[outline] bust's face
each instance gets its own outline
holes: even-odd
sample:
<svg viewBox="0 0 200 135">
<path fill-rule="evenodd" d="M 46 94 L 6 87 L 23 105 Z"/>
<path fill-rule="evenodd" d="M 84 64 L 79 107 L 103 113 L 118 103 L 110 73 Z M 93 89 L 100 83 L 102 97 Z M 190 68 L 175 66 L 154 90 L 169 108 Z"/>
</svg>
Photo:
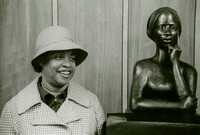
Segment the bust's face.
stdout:
<svg viewBox="0 0 200 135">
<path fill-rule="evenodd" d="M 153 34 L 153 40 L 155 41 L 159 48 L 163 49 L 167 49 L 169 45 L 170 46 L 174 46 L 177 45 L 177 40 L 179 35 L 179 31 L 177 23 L 177 19 L 176 18 L 172 13 L 168 12 L 165 12 L 161 14 L 157 20 L 156 23 Z"/>
</svg>

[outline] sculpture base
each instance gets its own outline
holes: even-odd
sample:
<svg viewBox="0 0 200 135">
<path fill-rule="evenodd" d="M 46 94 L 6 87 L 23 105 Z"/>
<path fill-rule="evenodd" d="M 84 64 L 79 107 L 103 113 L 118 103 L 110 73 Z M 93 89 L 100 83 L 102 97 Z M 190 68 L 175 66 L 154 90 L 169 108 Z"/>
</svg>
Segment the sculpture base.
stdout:
<svg viewBox="0 0 200 135">
<path fill-rule="evenodd" d="M 196 135 L 200 134 L 200 118 L 198 115 L 188 116 L 183 116 L 185 115 L 179 116 L 173 114 L 167 115 L 160 114 L 162 115 L 156 115 L 150 116 L 149 114 L 147 115 L 135 112 L 136 113 L 121 113 L 109 114 L 107 115 L 106 128 L 106 135 L 133 135 L 131 134 L 140 135 L 180 135 Z"/>
</svg>

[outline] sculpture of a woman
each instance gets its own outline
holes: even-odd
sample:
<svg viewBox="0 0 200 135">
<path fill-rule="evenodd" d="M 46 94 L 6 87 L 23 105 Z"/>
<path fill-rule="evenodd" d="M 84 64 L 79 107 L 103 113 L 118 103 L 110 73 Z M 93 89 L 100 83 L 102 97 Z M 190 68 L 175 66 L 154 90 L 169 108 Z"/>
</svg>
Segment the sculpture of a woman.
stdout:
<svg viewBox="0 0 200 135">
<path fill-rule="evenodd" d="M 154 41 L 156 45 L 156 52 L 154 56 L 150 58 L 141 60 L 136 63 L 134 67 L 132 85 L 130 103 L 130 108 L 133 112 L 135 110 L 152 109 L 179 109 L 191 113 L 195 113 L 197 106 L 196 89 L 197 77 L 197 73 L 195 68 L 184 62 L 179 59 L 182 51 L 180 46 L 179 38 L 181 34 L 181 22 L 179 17 L 177 13 L 174 9 L 167 7 L 162 7 L 153 12 L 149 18 L 147 25 L 147 33 L 148 37 Z"/>
</svg>

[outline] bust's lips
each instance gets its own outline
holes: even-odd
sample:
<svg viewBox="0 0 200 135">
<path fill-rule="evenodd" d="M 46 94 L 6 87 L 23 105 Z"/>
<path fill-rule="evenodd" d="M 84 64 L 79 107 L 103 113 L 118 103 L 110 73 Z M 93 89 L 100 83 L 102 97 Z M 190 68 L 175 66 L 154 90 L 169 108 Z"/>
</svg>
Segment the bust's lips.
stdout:
<svg viewBox="0 0 200 135">
<path fill-rule="evenodd" d="M 166 43 L 170 43 L 171 41 L 171 39 L 164 39 L 163 41 Z"/>
<path fill-rule="evenodd" d="M 173 38 L 163 38 L 163 41 L 166 43 L 171 43 L 172 39 Z"/>
</svg>

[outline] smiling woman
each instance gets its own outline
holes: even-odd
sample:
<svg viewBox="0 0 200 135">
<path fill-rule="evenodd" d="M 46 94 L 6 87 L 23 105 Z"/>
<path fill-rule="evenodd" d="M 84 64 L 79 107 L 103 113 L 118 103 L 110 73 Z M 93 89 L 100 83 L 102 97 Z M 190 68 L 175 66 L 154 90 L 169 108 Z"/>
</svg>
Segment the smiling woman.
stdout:
<svg viewBox="0 0 200 135">
<path fill-rule="evenodd" d="M 29 134 L 27 135 L 36 134 L 101 134 L 102 126 L 105 120 L 103 110 L 96 95 L 75 83 L 71 81 L 77 66 L 79 66 L 86 58 L 88 54 L 86 51 L 77 44 L 72 41 L 69 31 L 65 28 L 60 26 L 52 26 L 47 28 L 39 34 L 36 44 L 37 48 L 36 53 L 31 62 L 33 67 L 36 72 L 41 73 L 41 76 L 37 78 L 21 91 L 6 104 L 2 112 L 0 120 L 0 134 Z"/>
<path fill-rule="evenodd" d="M 51 91 L 60 92 L 66 89 L 66 87 L 73 76 L 76 68 L 75 59 L 75 54 L 73 54 L 73 51 L 58 51 L 54 52 L 49 52 L 48 55 L 48 59 L 49 57 L 48 63 L 44 64 L 41 64 L 43 70 L 42 71 L 42 75 L 43 81 L 41 82 L 43 87 L 44 87 L 50 90 Z M 62 88 L 63 89 L 58 90 L 60 91 L 54 90 L 58 88 Z M 52 88 L 53 87 L 55 88 Z M 62 87 L 65 87 L 63 88 Z"/>
<path fill-rule="evenodd" d="M 179 37 L 181 34 L 181 22 L 179 17 L 177 13 L 174 9 L 168 7 L 160 8 L 153 12 L 149 18 L 147 25 L 147 35 L 155 42 L 156 46 L 156 52 L 154 56 L 150 58 L 138 61 L 135 65 L 133 73 L 133 77 L 131 93 L 130 104 L 130 108 L 132 111 L 137 110 L 165 110 L 167 113 L 167 110 L 174 110 L 186 112 L 190 114 L 195 114 L 197 105 L 196 93 L 197 73 L 195 68 L 186 63 L 179 60 L 182 51 L 181 50 L 179 41 Z"/>
</svg>

